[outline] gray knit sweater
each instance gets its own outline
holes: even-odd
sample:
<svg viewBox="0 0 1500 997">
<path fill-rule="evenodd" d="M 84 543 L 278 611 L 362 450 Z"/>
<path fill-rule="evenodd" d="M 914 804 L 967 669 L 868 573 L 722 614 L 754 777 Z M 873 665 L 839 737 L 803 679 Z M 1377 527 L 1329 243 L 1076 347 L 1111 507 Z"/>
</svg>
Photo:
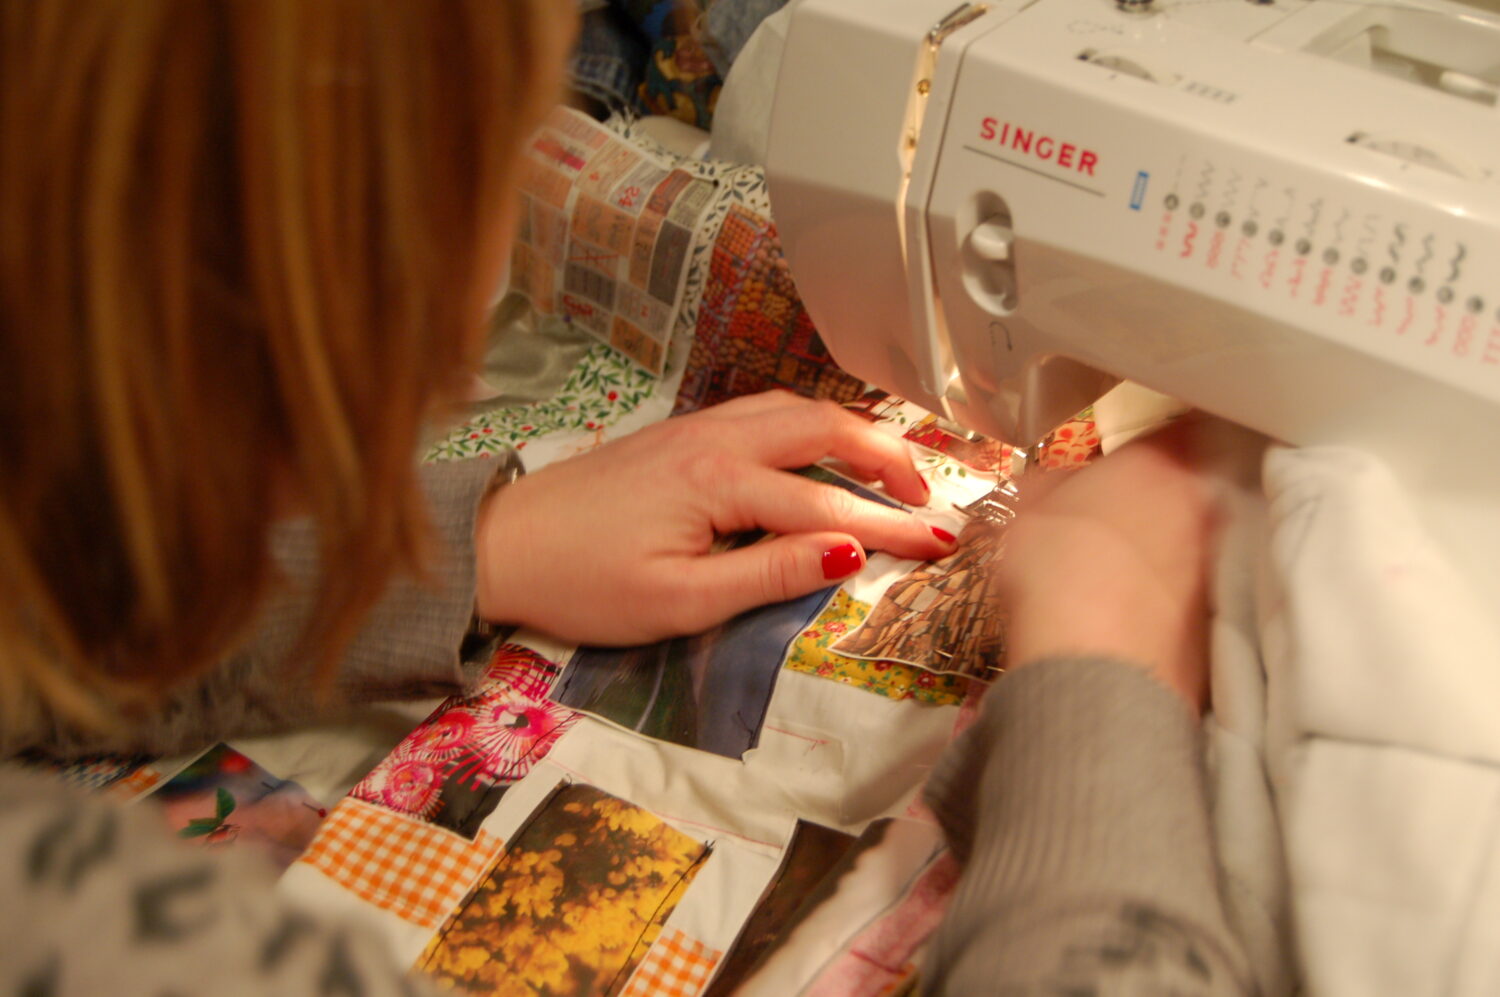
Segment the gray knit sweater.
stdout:
<svg viewBox="0 0 1500 997">
<path fill-rule="evenodd" d="M 957 892 L 924 961 L 922 985 L 925 994 L 1088 995 L 1248 995 L 1256 991 L 1243 954 L 1228 926 L 1220 900 L 1202 766 L 1202 746 L 1198 722 L 1172 691 L 1130 664 L 1094 658 L 1061 658 L 1033 662 L 1004 676 L 987 695 L 980 718 L 947 752 L 929 781 L 926 796 L 965 868 Z"/>
</svg>

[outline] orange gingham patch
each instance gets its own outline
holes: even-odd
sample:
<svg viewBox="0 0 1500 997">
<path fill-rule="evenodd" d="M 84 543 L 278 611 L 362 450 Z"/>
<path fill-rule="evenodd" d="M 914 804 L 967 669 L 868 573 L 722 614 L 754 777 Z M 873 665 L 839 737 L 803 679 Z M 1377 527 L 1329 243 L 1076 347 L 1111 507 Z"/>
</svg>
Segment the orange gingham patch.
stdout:
<svg viewBox="0 0 1500 997">
<path fill-rule="evenodd" d="M 676 929 L 666 929 L 651 947 L 620 997 L 696 997 L 707 985 L 723 954 Z"/>
<path fill-rule="evenodd" d="M 365 900 L 418 926 L 436 928 L 445 920 L 480 875 L 493 864 L 500 849 L 498 841 L 481 830 L 473 843 L 454 833 L 348 797 L 330 812 L 307 851 L 299 858 Z"/>
</svg>

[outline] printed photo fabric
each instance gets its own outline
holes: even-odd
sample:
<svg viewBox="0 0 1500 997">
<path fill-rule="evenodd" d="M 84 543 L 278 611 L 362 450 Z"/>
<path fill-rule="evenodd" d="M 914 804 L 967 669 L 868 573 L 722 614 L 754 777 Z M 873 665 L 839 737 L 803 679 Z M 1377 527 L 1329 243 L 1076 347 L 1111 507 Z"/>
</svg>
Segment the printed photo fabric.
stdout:
<svg viewBox="0 0 1500 997">
<path fill-rule="evenodd" d="M 351 797 L 438 825 L 472 839 L 508 787 L 523 778 L 577 720 L 577 713 L 546 698 L 558 674 L 557 666 L 528 648 L 502 644 L 477 691 L 467 698 L 451 697 L 350 791 Z"/>
<path fill-rule="evenodd" d="M 758 744 L 765 713 L 792 641 L 817 617 L 837 588 L 831 587 L 791 600 L 748 611 L 702 634 L 630 648 L 582 647 L 573 655 L 552 695 L 555 701 L 652 738 L 737 759 Z M 806 467 L 796 472 L 813 480 L 843 488 L 869 500 L 888 505 L 897 504 L 824 467 Z M 746 546 L 764 537 L 761 533 L 745 533 L 726 540 L 727 547 Z"/>
<path fill-rule="evenodd" d="M 703 634 L 632 648 L 580 648 L 568 664 L 553 696 L 560 702 L 645 736 L 737 759 L 758 743 L 765 712 L 790 641 L 811 622 L 833 592 L 832 588 L 744 613 Z"/>
<path fill-rule="evenodd" d="M 791 842 L 775 879 L 767 889 L 744 926 L 705 993 L 707 997 L 730 997 L 764 955 L 773 949 L 777 941 L 793 922 L 795 915 L 831 870 L 837 869 L 857 840 L 854 836 L 799 819 Z"/>
<path fill-rule="evenodd" d="M 841 588 L 834 596 L 816 620 L 794 640 L 786 661 L 786 668 L 845 684 L 893 700 L 911 699 L 939 706 L 958 705 L 968 693 L 971 682 L 959 675 L 936 673 L 925 668 L 886 659 L 872 660 L 850 657 L 833 650 L 831 646 L 862 625 L 871 610 L 871 605 L 855 599 Z"/>
<path fill-rule="evenodd" d="M 802 993 L 808 997 L 878 997 L 892 993 L 917 976 L 921 952 L 939 924 L 960 876 L 961 867 L 950 851 L 944 850 L 925 865 L 898 899 L 863 926 Z"/>
<path fill-rule="evenodd" d="M 275 777 L 245 755 L 222 743 L 204 753 L 144 798 L 161 809 L 171 832 L 181 839 L 206 847 L 239 846 L 260 850 L 281 870 L 293 863 L 312 840 L 328 811 L 296 783 Z"/>
<path fill-rule="evenodd" d="M 299 860 L 362 899 L 413 924 L 436 929 L 476 881 L 494 862 L 501 844 L 482 830 L 472 840 L 357 799 L 345 798 L 331 812 L 309 848 Z"/>
<path fill-rule="evenodd" d="M 959 872 L 942 841 L 941 831 L 931 822 L 885 818 L 871 823 L 805 897 L 735 993 L 750 997 L 784 997 L 815 992 L 822 996 L 868 997 L 895 992 L 912 977 L 920 950 L 943 915 Z M 858 962 L 872 962 L 871 972 L 861 972 Z"/>
<path fill-rule="evenodd" d="M 1001 666 L 1005 642 L 1005 621 L 991 587 L 991 564 L 1003 554 L 1003 528 L 976 518 L 960 532 L 957 551 L 945 559 L 924 563 L 889 587 L 859 628 L 832 645 L 832 650 L 847 657 L 904 662 L 937 672 L 982 678 L 992 677 Z"/>
<path fill-rule="evenodd" d="M 722 953 L 676 929 L 668 928 L 658 937 L 622 992 L 622 997 L 696 997 L 703 992 L 720 961 Z"/>
<path fill-rule="evenodd" d="M 708 846 L 640 808 L 583 783 L 559 788 L 512 838 L 502 855 L 428 945 L 415 967 L 433 979 L 461 992 L 548 997 L 603 997 L 619 993 L 710 852 Z"/>
</svg>

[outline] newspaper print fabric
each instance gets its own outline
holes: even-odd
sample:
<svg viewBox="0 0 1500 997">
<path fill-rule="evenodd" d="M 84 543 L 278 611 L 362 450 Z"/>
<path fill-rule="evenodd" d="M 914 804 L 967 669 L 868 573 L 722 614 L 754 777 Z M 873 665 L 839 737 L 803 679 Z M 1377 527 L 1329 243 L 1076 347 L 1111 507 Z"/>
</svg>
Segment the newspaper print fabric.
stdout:
<svg viewBox="0 0 1500 997">
<path fill-rule="evenodd" d="M 351 797 L 344 799 L 331 812 L 300 861 L 371 904 L 426 929 L 439 926 L 482 873 L 493 864 L 500 844 L 482 831 L 472 840 Z"/>
<path fill-rule="evenodd" d="M 512 261 L 512 288 L 527 295 L 539 313 L 562 315 L 622 352 L 650 373 L 661 376 L 681 303 L 687 267 L 701 217 L 713 196 L 712 186 L 570 108 L 555 108 L 528 148 L 519 179 L 522 193 L 518 230 Z"/>
<path fill-rule="evenodd" d="M 529 649 L 502 644 L 476 691 L 468 697 L 450 697 L 350 792 L 350 796 L 445 828 L 472 839 L 485 818 L 493 811 L 506 788 L 523 778 L 564 732 L 577 721 L 577 713 L 546 699 L 558 672 L 557 666 Z"/>
<path fill-rule="evenodd" d="M 427 947 L 415 967 L 438 982 L 457 989 L 495 994 L 585 996 L 618 994 L 710 851 L 706 845 L 644 810 L 590 785 L 564 785 L 536 811 Z"/>
</svg>

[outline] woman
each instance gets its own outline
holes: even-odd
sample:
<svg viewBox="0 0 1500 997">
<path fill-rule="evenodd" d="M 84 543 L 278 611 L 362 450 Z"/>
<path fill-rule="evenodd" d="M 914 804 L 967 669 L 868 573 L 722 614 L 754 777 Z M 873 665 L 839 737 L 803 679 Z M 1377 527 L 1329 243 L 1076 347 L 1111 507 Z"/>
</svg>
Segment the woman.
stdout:
<svg viewBox="0 0 1500 997">
<path fill-rule="evenodd" d="M 558 94 L 573 5 L 549 0 L 257 0 L 238 4 L 193 0 L 19 1 L 0 5 L 0 663 L 0 751 L 172 750 L 328 716 L 350 702 L 457 690 L 465 680 L 456 649 L 472 617 L 537 627 L 570 642 L 631 643 L 703 629 L 751 605 L 800 595 L 859 570 L 868 547 L 924 559 L 952 549 L 917 519 L 778 471 L 838 455 L 916 505 L 926 490 L 902 447 L 841 410 L 779 395 L 752 397 L 650 429 L 513 483 L 484 461 L 414 468 L 420 434 L 464 385 L 508 254 L 520 144 Z M 927 976 L 933 986 L 967 994 L 1011 979 L 1020 988 L 1107 980 L 1111 939 L 1189 939 L 1166 970 L 1222 992 L 1240 977 L 1216 907 L 1193 743 L 1203 686 L 1198 626 L 1207 504 L 1188 479 L 1131 457 L 1071 480 L 1033 510 L 1033 524 L 1059 512 L 1066 527 L 1012 534 L 1012 675 L 934 783 L 933 802 L 970 866 Z M 18 993 L 409 993 L 419 989 L 368 936 L 282 906 L 262 869 L 175 850 L 150 820 L 13 769 L 0 771 L 0 990 Z M 1155 824 L 1117 820 L 1122 801 L 1091 784 L 1131 717 L 1099 708 L 1099 689 L 1160 721 L 1119 758 L 1177 833 L 1152 845 Z M 1087 630 L 1056 626 L 1083 563 L 1116 609 Z M 782 535 L 773 542 L 709 556 L 713 535 L 758 526 Z M 1026 727 L 1027 703 L 1072 724 Z"/>
<path fill-rule="evenodd" d="M 508 254 L 521 143 L 558 95 L 573 6 L 552 0 L 214 1 L 202 0 L 37 0 L 0 6 L 0 547 L 0 752 L 162 751 L 328 716 L 348 702 L 454 691 L 464 684 L 457 649 L 472 616 L 538 627 L 568 641 L 633 642 L 704 628 L 750 605 L 797 595 L 859 570 L 866 546 L 927 558 L 950 548 L 917 519 L 777 471 L 835 454 L 884 481 L 897 498 L 920 504 L 926 490 L 902 448 L 838 409 L 784 396 L 753 397 L 656 428 L 505 487 L 487 461 L 416 470 L 419 436 L 466 382 Z M 148 824 L 11 769 L 0 775 L 1 989 L 20 993 L 401 992 L 412 986 L 365 940 L 277 906 L 260 871 L 179 854 Z M 714 533 L 756 526 L 784 535 L 746 550 L 706 557 Z"/>
</svg>

